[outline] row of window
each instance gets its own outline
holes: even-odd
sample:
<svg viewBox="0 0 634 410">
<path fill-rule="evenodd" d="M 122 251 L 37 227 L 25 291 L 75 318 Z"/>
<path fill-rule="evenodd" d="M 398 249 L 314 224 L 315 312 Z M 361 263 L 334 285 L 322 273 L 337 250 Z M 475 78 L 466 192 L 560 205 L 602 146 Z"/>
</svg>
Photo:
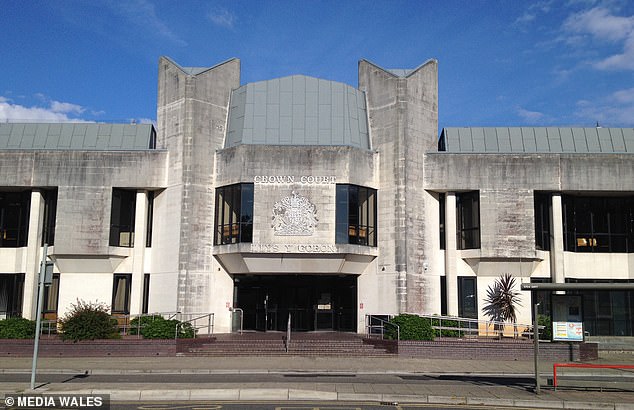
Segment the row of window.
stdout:
<svg viewBox="0 0 634 410">
<path fill-rule="evenodd" d="M 634 197 L 630 196 L 622 197 L 598 197 L 567 195 L 562 195 L 564 247 L 564 251 L 575 252 L 618 253 L 634 253 Z M 536 248 L 544 250 L 550 250 L 551 232 L 551 213 L 552 194 L 546 193 L 535 193 L 535 216 Z"/>
<path fill-rule="evenodd" d="M 375 189 L 353 185 L 343 184 L 336 184 L 336 232 L 335 239 L 337 244 L 356 244 L 377 247 L 377 194 Z M 253 230 L 253 209 L 254 205 L 253 196 L 254 185 L 250 183 L 243 183 L 216 188 L 215 205 L 215 228 L 214 245 L 221 245 L 252 242 Z"/>
<path fill-rule="evenodd" d="M 0 192 L 0 247 L 22 247 L 27 246 L 31 193 L 32 192 L 28 191 L 15 192 Z M 57 198 L 57 190 L 46 190 L 42 192 L 44 199 L 44 222 L 42 244 L 54 245 L 54 232 Z"/>
<path fill-rule="evenodd" d="M 571 252 L 581 252 L 630 253 L 634 252 L 634 197 L 602 197 L 570 195 L 562 195 L 563 216 L 564 250 Z M 457 250 L 480 248 L 480 219 L 479 192 L 468 192 L 456 193 L 456 228 Z M 535 223 L 535 245 L 537 249 L 549 251 L 551 242 L 551 233 L 552 193 L 535 192 L 534 199 Z M 440 194 L 440 233 L 441 249 L 445 249 L 445 194 Z"/>
</svg>

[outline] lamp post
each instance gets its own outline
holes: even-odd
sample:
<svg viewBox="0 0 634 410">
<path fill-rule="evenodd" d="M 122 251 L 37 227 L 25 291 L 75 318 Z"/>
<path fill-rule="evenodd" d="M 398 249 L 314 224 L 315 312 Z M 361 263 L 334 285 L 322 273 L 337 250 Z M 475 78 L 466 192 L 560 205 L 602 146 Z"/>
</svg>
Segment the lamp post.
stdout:
<svg viewBox="0 0 634 410">
<path fill-rule="evenodd" d="M 45 284 L 50 283 L 52 279 L 47 275 L 49 272 L 52 277 L 52 264 L 48 264 L 46 260 L 48 248 L 47 244 L 44 244 L 42 258 L 38 278 L 38 300 L 36 312 L 36 324 L 34 346 L 32 365 L 30 385 L 32 391 L 35 387 L 35 378 L 41 328 L 41 322 L 43 298 L 45 288 Z"/>
</svg>

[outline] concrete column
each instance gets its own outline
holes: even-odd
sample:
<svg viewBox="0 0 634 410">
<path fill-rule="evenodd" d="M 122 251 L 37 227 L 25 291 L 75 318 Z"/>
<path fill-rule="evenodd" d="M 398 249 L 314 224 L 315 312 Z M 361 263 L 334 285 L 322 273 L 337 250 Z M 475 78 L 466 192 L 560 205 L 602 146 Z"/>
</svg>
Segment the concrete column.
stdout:
<svg viewBox="0 0 634 410">
<path fill-rule="evenodd" d="M 445 198 L 445 265 L 446 287 L 447 309 L 447 314 L 451 316 L 458 316 L 458 300 L 457 277 L 457 238 L 456 215 L 456 196 L 454 192 L 447 192 Z"/>
<path fill-rule="evenodd" d="M 43 229 L 44 213 L 44 200 L 42 192 L 33 189 L 31 194 L 27 248 L 26 266 L 22 308 L 22 316 L 28 319 L 35 320 L 36 318 L 38 281 L 42 249 L 41 245 Z"/>
<path fill-rule="evenodd" d="M 551 281 L 554 283 L 565 283 L 564 258 L 564 244 L 563 221 L 563 210 L 561 193 L 554 193 L 552 196 L 552 202 L 550 219 L 551 223 L 550 229 L 551 233 L 550 244 L 550 259 Z"/>
<path fill-rule="evenodd" d="M 143 286 L 144 276 L 144 259 L 146 248 L 147 231 L 146 226 L 148 211 L 148 196 L 147 191 L 138 191 L 136 195 L 135 224 L 132 277 L 131 285 L 130 314 L 140 314 L 142 309 Z"/>
</svg>

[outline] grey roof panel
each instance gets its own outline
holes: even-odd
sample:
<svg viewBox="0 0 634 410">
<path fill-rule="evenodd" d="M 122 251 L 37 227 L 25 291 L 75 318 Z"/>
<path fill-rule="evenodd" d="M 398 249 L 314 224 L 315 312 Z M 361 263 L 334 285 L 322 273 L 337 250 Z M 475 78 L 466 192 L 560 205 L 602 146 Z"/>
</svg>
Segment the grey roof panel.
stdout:
<svg viewBox="0 0 634 410">
<path fill-rule="evenodd" d="M 466 127 L 458 128 L 448 127 L 441 131 L 442 144 L 446 152 L 520 153 L 634 153 L 634 128 L 605 128 L 533 127 L 510 128 L 504 127 L 491 128 L 483 127 Z"/>
<path fill-rule="evenodd" d="M 344 84 L 298 75 L 283 78 L 247 84 L 232 92 L 225 148 L 241 144 L 300 145 L 346 145 L 369 149 L 370 145 L 364 92 Z"/>
<path fill-rule="evenodd" d="M 23 150 L 143 150 L 149 149 L 155 131 L 151 124 L 107 124 L 85 123 L 5 123 L 0 125 L 0 150 L 18 149 Z"/>
</svg>

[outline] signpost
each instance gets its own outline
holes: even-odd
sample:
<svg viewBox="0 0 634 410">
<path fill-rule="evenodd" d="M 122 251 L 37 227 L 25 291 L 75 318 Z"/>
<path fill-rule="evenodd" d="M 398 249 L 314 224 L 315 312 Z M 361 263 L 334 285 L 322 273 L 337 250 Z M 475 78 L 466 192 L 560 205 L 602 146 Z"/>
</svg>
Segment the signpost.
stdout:
<svg viewBox="0 0 634 410">
<path fill-rule="evenodd" d="M 44 244 L 42 258 L 38 278 L 38 300 L 36 314 L 36 323 L 34 347 L 32 365 L 30 385 L 32 391 L 35 387 L 35 378 L 39 345 L 39 341 L 41 330 L 41 322 L 43 298 L 45 289 L 45 285 L 49 285 L 52 283 L 53 263 L 46 261 L 48 248 L 47 244 Z"/>
</svg>

